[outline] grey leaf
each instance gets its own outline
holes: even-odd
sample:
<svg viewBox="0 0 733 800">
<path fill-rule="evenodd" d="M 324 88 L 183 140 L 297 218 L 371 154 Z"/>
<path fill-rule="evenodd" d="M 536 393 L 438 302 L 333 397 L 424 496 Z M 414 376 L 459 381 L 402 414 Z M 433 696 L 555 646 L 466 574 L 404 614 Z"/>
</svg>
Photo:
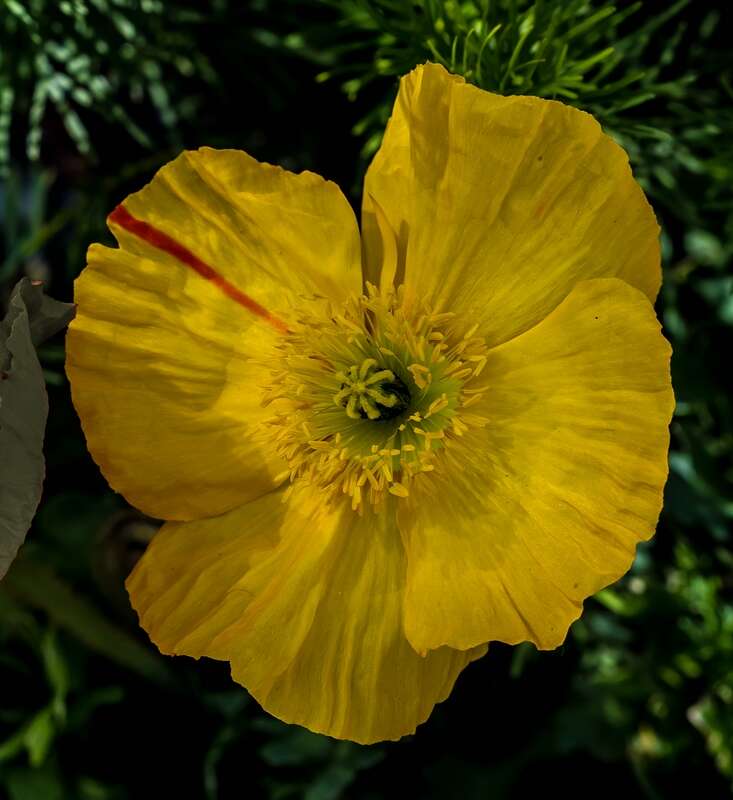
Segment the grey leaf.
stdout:
<svg viewBox="0 0 733 800">
<path fill-rule="evenodd" d="M 73 305 L 58 302 L 44 296 L 41 286 L 24 277 L 13 289 L 6 317 L 0 322 L 0 579 L 5 575 L 26 535 L 40 500 L 45 470 L 42 447 L 48 410 L 48 402 L 42 371 L 34 346 L 66 325 L 74 315 Z"/>
</svg>

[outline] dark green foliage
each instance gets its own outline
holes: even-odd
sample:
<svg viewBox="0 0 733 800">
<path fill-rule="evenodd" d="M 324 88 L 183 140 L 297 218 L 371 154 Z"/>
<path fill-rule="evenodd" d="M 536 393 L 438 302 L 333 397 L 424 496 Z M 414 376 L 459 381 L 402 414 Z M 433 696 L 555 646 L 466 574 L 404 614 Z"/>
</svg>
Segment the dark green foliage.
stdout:
<svg viewBox="0 0 733 800">
<path fill-rule="evenodd" d="M 643 2 L 627 3 L 620 8 L 611 3 L 572 0 L 563 3 L 522 0 L 477 0 L 473 2 L 422 0 L 401 3 L 394 0 L 333 0 L 330 4 L 342 19 L 340 28 L 324 28 L 310 34 L 326 41 L 326 49 L 308 49 L 327 69 L 320 78 L 345 75 L 344 90 L 353 97 L 371 81 L 382 76 L 400 76 L 424 60 L 435 61 L 482 88 L 503 94 L 528 94 L 564 100 L 591 112 L 609 127 L 659 134 L 652 126 L 637 126 L 624 113 L 659 96 L 678 97 L 695 78 L 688 74 L 681 83 L 665 84 L 663 70 L 673 62 L 685 28 L 679 23 L 661 49 L 653 44 L 670 20 L 676 20 L 690 0 L 679 0 L 657 15 L 640 15 Z M 298 49 L 300 42 L 291 38 L 285 43 Z M 328 37 L 339 39 L 329 48 Z M 715 25 L 707 21 L 706 31 Z"/>
<path fill-rule="evenodd" d="M 173 132 L 180 118 L 193 115 L 196 104 L 169 97 L 168 81 L 215 80 L 207 60 L 195 45 L 192 28 L 204 18 L 194 5 L 164 3 L 160 0 L 3 0 L 0 18 L 0 175 L 7 169 L 10 127 L 15 116 L 21 117 L 21 124 L 26 130 L 26 154 L 32 162 L 40 157 L 43 123 L 50 106 L 55 110 L 80 153 L 88 156 L 94 150 L 90 134 L 80 112 L 86 108 L 118 124 L 142 145 L 150 146 L 150 138 L 138 121 L 135 106 L 152 106 L 163 126 Z"/>
<path fill-rule="evenodd" d="M 123 580 L 155 528 L 110 492 L 87 453 L 63 375 L 63 339 L 58 335 L 38 351 L 50 395 L 46 493 L 20 558 L 0 587 L 0 798 L 14 800 L 123 800 L 152 797 L 241 798 L 526 798 L 538 790 L 563 797 L 728 798 L 733 784 L 733 274 L 733 84 L 726 3 L 493 0 L 288 0 L 206 4 L 133 0 L 0 0 L 0 152 L 10 153 L 8 177 L 0 183 L 0 296 L 4 302 L 20 273 L 45 278 L 53 295 L 68 299 L 90 241 L 108 241 L 103 218 L 128 191 L 137 188 L 183 144 L 241 147 L 263 160 L 317 171 L 351 189 L 356 204 L 366 160 L 378 145 L 400 75 L 426 59 L 437 60 L 488 90 L 555 97 L 592 112 L 625 147 L 662 223 L 665 279 L 658 309 L 674 348 L 673 373 L 677 401 L 665 507 L 656 538 L 641 548 L 631 574 L 590 601 L 564 647 L 553 653 L 494 645 L 488 657 L 468 667 L 450 698 L 410 740 L 366 748 L 317 736 L 270 719 L 229 677 L 226 665 L 161 657 L 139 630 L 125 597 Z M 57 81 L 47 83 L 43 54 Z"/>
</svg>

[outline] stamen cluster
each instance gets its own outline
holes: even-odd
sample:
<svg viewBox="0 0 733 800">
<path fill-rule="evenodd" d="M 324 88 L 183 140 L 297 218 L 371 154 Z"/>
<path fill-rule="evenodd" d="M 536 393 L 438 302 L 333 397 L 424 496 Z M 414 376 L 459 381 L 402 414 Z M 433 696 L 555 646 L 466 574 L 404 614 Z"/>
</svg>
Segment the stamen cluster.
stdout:
<svg viewBox="0 0 733 800">
<path fill-rule="evenodd" d="M 347 415 L 353 419 L 359 419 L 365 416 L 372 421 L 388 416 L 396 416 L 409 403 L 409 393 L 405 402 L 401 403 L 399 393 L 389 390 L 397 385 L 397 378 L 391 370 L 377 368 L 378 361 L 374 358 L 366 358 L 359 367 L 352 365 L 348 371 L 337 373 L 337 377 L 343 381 L 341 388 L 334 398 L 336 404 L 345 407 Z M 383 413 L 388 410 L 395 413 Z"/>
<path fill-rule="evenodd" d="M 470 410 L 487 389 L 477 381 L 486 362 L 486 348 L 483 338 L 476 336 L 476 326 L 466 329 L 453 313 L 434 313 L 426 303 L 406 295 L 402 288 L 385 295 L 369 284 L 366 295 L 351 298 L 342 309 L 335 309 L 326 298 L 301 299 L 293 309 L 288 333 L 278 342 L 276 362 L 262 402 L 274 411 L 266 423 L 267 434 L 287 464 L 289 481 L 304 480 L 323 491 L 326 502 L 349 496 L 352 508 L 361 514 L 365 501 L 377 507 L 389 495 L 408 497 L 411 483 L 427 472 L 439 479 L 442 465 L 448 471 L 447 451 L 457 446 L 469 429 L 482 427 L 488 421 Z"/>
</svg>

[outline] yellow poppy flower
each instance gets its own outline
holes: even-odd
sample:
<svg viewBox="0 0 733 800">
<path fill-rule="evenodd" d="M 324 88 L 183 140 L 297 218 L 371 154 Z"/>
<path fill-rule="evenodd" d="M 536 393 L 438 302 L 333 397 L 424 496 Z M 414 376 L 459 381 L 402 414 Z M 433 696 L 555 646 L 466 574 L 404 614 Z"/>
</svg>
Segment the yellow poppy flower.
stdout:
<svg viewBox="0 0 733 800">
<path fill-rule="evenodd" d="M 494 640 L 553 648 L 562 642 L 584 599 L 628 571 L 637 543 L 651 536 L 660 510 L 672 407 L 668 349 L 651 306 L 660 284 L 658 226 L 622 152 L 590 116 L 555 101 L 491 95 L 428 63 L 404 77 L 384 141 L 365 178 L 361 239 L 353 211 L 336 186 L 311 173 L 293 174 L 233 150 L 184 152 L 109 216 L 119 249 L 93 245 L 75 291 L 79 310 L 68 334 L 68 376 L 91 452 L 111 484 L 135 506 L 166 521 L 127 583 L 143 626 L 162 652 L 228 660 L 234 677 L 273 715 L 323 733 L 362 742 L 395 739 L 414 730 L 449 693 L 458 673 Z"/>
</svg>

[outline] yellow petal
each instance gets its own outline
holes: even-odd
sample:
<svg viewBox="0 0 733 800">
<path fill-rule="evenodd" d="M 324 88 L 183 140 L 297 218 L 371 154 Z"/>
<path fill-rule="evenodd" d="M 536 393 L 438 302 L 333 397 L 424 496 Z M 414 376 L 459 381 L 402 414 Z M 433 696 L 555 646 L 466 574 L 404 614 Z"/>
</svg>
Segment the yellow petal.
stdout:
<svg viewBox="0 0 733 800">
<path fill-rule="evenodd" d="M 472 87 L 435 64 L 425 64 L 404 77 L 383 142 L 368 171 L 364 189 L 363 230 L 366 254 L 380 252 L 377 226 L 369 223 L 372 199 L 381 207 L 398 239 L 406 287 L 432 302 L 438 311 L 460 311 L 480 323 L 480 331 L 491 345 L 501 343 L 533 326 L 553 309 L 579 280 L 619 276 L 654 300 L 660 283 L 658 228 L 652 211 L 632 176 L 625 152 L 602 132 L 592 116 L 555 101 L 520 96 L 502 97 Z M 367 266 L 379 258 L 366 255 Z"/>
<path fill-rule="evenodd" d="M 254 160 L 242 152 L 205 150 L 185 153 L 159 171 L 149 186 L 128 198 L 109 218 L 120 249 L 91 246 L 87 266 L 74 286 L 78 311 L 67 338 L 67 367 L 73 398 L 92 454 L 112 486 L 145 513 L 168 519 L 190 519 L 220 513 L 270 490 L 283 466 L 257 427 L 268 412 L 260 406 L 266 363 L 273 346 L 287 329 L 288 306 L 302 293 L 343 297 L 361 286 L 359 239 L 353 212 L 335 185 L 307 172 L 298 176 Z"/>
<path fill-rule="evenodd" d="M 197 151 L 187 151 L 161 169 L 147 186 L 127 198 L 123 204 L 130 214 L 164 232 L 216 270 L 223 277 L 268 309 L 286 311 L 283 292 L 295 294 L 321 294 L 338 302 L 361 289 L 360 240 L 354 212 L 337 185 L 309 172 L 294 174 L 276 166 L 260 163 L 242 151 L 202 148 Z M 112 225 L 122 248 L 151 257 L 160 257 L 160 251 L 126 229 Z"/>
<path fill-rule="evenodd" d="M 443 648 L 420 658 L 408 644 L 401 626 L 406 561 L 392 513 L 357 515 L 344 503 L 339 510 L 328 510 L 316 494 L 297 488 L 285 504 L 281 492 L 272 493 L 220 517 L 188 523 L 167 523 L 158 534 L 127 583 L 131 598 L 144 628 L 163 652 L 230 660 L 233 674 L 272 715 L 321 733 L 365 743 L 402 737 L 427 718 L 434 704 L 447 697 L 462 667 L 485 652 L 485 646 L 462 652 Z"/>
<path fill-rule="evenodd" d="M 669 374 L 670 348 L 662 336 L 651 305 L 642 294 L 616 278 L 581 282 L 544 321 L 523 335 L 490 351 L 483 375 L 487 388 L 483 401 L 472 408 L 489 421 L 470 445 L 470 456 L 450 461 L 450 477 L 442 482 L 414 481 L 410 497 L 401 503 L 398 519 L 408 555 L 408 584 L 405 606 L 405 631 L 417 650 L 447 645 L 463 649 L 491 639 L 512 643 L 528 640 L 547 650 L 563 642 L 570 624 L 581 614 L 583 600 L 629 570 L 637 543 L 652 536 L 660 510 L 667 471 L 668 427 L 674 403 Z"/>
<path fill-rule="evenodd" d="M 362 206 L 362 264 L 365 284 L 370 283 L 379 288 L 382 293 L 388 293 L 392 287 L 402 282 L 404 275 L 404 247 L 398 247 L 397 236 L 391 228 L 384 212 L 374 198 L 365 195 Z"/>
<path fill-rule="evenodd" d="M 259 404 L 259 388 L 264 379 L 264 370 L 249 358 L 249 351 L 267 351 L 280 334 L 238 309 L 216 289 L 200 290 L 179 267 L 167 267 L 145 257 L 96 245 L 89 248 L 88 265 L 74 287 L 79 312 L 67 335 L 67 369 L 75 407 L 80 417 L 90 452 L 112 487 L 123 494 L 131 504 L 156 517 L 170 519 L 195 518 L 221 512 L 270 490 L 283 466 L 256 431 L 266 412 Z"/>
</svg>

